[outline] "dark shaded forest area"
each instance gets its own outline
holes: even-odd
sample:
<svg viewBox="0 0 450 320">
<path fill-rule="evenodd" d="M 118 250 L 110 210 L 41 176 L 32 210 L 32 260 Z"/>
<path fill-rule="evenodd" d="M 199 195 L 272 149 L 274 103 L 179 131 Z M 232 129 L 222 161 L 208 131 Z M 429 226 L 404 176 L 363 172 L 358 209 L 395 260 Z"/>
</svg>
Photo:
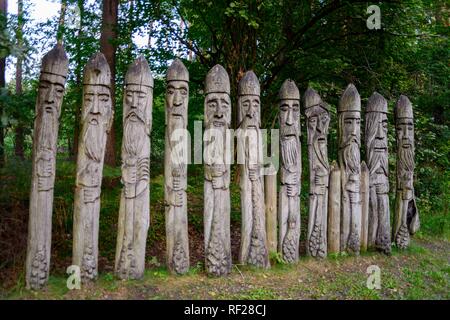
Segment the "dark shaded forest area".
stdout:
<svg viewBox="0 0 450 320">
<path fill-rule="evenodd" d="M 104 53 L 115 79 L 113 89 L 114 123 L 107 142 L 101 200 L 99 250 L 99 272 L 111 272 L 113 268 L 121 185 L 120 148 L 122 141 L 122 107 L 124 78 L 127 68 L 137 56 L 142 55 L 148 60 L 154 79 L 153 126 L 151 137 L 151 222 L 147 246 L 148 268 L 157 267 L 164 262 L 165 241 L 163 164 L 164 160 L 164 115 L 165 73 L 169 64 L 177 57 L 182 59 L 190 73 L 189 106 L 189 130 L 193 133 L 195 120 L 203 120 L 204 78 L 210 68 L 219 63 L 225 67 L 230 77 L 233 116 L 237 98 L 237 85 L 246 70 L 254 69 L 261 83 L 262 128 L 277 128 L 277 93 L 283 81 L 288 78 L 295 81 L 302 95 L 308 86 L 314 88 L 330 106 L 331 116 L 329 143 L 329 160 L 337 160 L 337 102 L 348 83 L 354 83 L 362 97 L 362 120 L 368 97 L 376 90 L 388 100 L 390 187 L 395 191 L 395 135 L 393 109 L 395 102 L 401 94 L 408 95 L 414 107 L 416 146 L 415 190 L 422 226 L 418 236 L 450 239 L 449 199 L 450 181 L 449 77 L 450 73 L 449 10 L 447 1 L 420 0 L 371 2 L 366 1 L 264 0 L 231 1 L 187 0 L 105 0 L 101 1 L 71 0 L 54 1 L 53 5 L 58 6 L 59 14 L 44 22 L 31 19 L 35 0 L 17 0 L 18 14 L 8 12 L 7 0 L 0 1 L 0 291 L 24 285 L 24 264 L 26 251 L 33 127 L 39 68 L 42 56 L 58 42 L 63 44 L 69 58 L 69 74 L 61 113 L 58 143 L 58 155 L 54 196 L 51 274 L 63 274 L 71 259 L 73 199 L 80 119 L 83 67 L 96 51 Z M 203 262 L 203 166 L 191 164 L 188 176 L 188 203 L 189 229 L 192 266 Z M 235 179 L 231 187 L 231 229 L 233 259 L 237 258 L 239 242 L 240 214 L 239 189 Z M 301 242 L 305 237 L 308 191 L 308 161 L 306 147 L 302 147 L 303 166 L 301 196 L 302 231 Z M 379 5 L 381 12 L 381 29 L 369 29 L 366 24 L 369 4 Z M 302 145 L 306 146 L 305 116 L 302 112 Z M 6 82 L 6 69 L 14 70 L 14 75 Z M 365 145 L 361 149 L 361 159 L 365 159 Z M 390 192 L 392 209 L 395 192 Z M 146 42 L 137 44 L 136 37 Z"/>
</svg>

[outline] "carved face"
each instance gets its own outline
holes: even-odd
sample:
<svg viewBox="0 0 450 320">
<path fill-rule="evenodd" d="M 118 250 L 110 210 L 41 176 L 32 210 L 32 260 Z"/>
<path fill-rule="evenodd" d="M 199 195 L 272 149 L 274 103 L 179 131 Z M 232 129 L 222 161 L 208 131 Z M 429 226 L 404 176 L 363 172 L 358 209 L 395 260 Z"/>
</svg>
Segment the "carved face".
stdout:
<svg viewBox="0 0 450 320">
<path fill-rule="evenodd" d="M 412 149 L 414 142 L 414 124 L 413 119 L 409 118 L 399 118 L 401 119 L 397 119 L 396 128 L 397 132 L 397 136 L 398 146 L 405 149 Z"/>
<path fill-rule="evenodd" d="M 187 110 L 188 106 L 189 90 L 188 83 L 184 81 L 170 81 L 167 86 L 166 97 L 166 118 L 169 126 L 179 128 L 185 127 L 187 124 Z"/>
<path fill-rule="evenodd" d="M 414 162 L 414 126 L 413 119 L 409 118 L 401 118 L 396 121 L 397 138 L 398 156 L 399 170 L 405 170 L 411 173 L 411 175 L 404 179 L 412 181 L 412 173 L 414 170 L 415 165 Z"/>
<path fill-rule="evenodd" d="M 100 85 L 85 85 L 83 95 L 83 119 L 88 121 L 89 124 L 92 125 L 107 124 L 110 120 L 111 112 L 111 106 L 110 91 L 108 87 Z"/>
<path fill-rule="evenodd" d="M 366 133 L 367 135 L 367 140 L 370 141 L 369 144 L 373 143 L 372 147 L 374 152 L 383 153 L 387 151 L 387 137 L 388 123 L 387 114 L 375 112 L 367 117 L 367 125 L 368 129 Z"/>
<path fill-rule="evenodd" d="M 231 120 L 231 101 L 229 95 L 225 93 L 211 93 L 206 96 L 205 103 L 205 126 L 209 128 L 214 127 L 229 127 Z"/>
<path fill-rule="evenodd" d="M 152 91 L 150 87 L 137 85 L 135 84 L 131 84 L 126 86 L 125 92 L 124 105 L 124 117 L 128 119 L 133 122 L 140 120 L 145 123 L 151 123 L 149 117 L 151 117 L 151 111 L 149 106 L 152 100 Z"/>
<path fill-rule="evenodd" d="M 328 111 L 323 108 L 319 106 L 315 106 L 306 110 L 307 123 L 308 129 L 308 144 L 313 144 L 326 145 L 330 119 Z"/>
<path fill-rule="evenodd" d="M 299 136 L 299 119 L 300 115 L 299 100 L 294 100 L 288 99 L 290 100 L 281 100 L 280 105 L 280 112 L 279 116 L 281 132 L 281 137 L 285 139 L 296 136 Z"/>
<path fill-rule="evenodd" d="M 39 109 L 36 111 L 39 113 L 44 112 L 53 114 L 59 117 L 62 100 L 64 93 L 64 87 L 65 81 L 64 77 L 58 75 L 46 73 L 42 73 L 40 77 L 40 82 L 38 92 L 38 103 Z"/>
<path fill-rule="evenodd" d="M 240 126 L 243 128 L 259 128 L 260 122 L 260 100 L 259 96 L 253 95 L 244 95 L 240 96 L 238 100 L 241 124 Z"/>
<path fill-rule="evenodd" d="M 340 115 L 342 123 L 342 132 L 341 147 L 346 146 L 353 142 L 354 142 L 360 145 L 360 112 L 352 111 L 350 112 L 344 112 Z"/>
</svg>

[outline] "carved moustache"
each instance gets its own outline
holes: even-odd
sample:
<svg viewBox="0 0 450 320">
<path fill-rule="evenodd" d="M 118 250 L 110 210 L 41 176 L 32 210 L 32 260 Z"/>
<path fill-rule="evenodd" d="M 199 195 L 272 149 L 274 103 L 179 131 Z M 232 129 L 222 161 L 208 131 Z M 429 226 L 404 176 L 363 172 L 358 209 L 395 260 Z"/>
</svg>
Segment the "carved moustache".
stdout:
<svg viewBox="0 0 450 320">
<path fill-rule="evenodd" d="M 242 121 L 242 122 L 241 126 L 245 128 L 250 128 L 252 127 L 257 128 L 259 127 L 259 123 L 258 122 L 257 117 L 253 116 L 247 113 Z"/>
<path fill-rule="evenodd" d="M 298 136 L 298 132 L 296 124 L 291 126 L 281 126 L 280 131 L 281 129 L 281 136 L 284 137 L 294 136 Z"/>
<path fill-rule="evenodd" d="M 388 171 L 388 164 L 387 147 L 383 140 L 379 139 L 374 139 L 369 147 L 368 162 L 368 166 L 370 170 L 370 175 L 376 172 L 378 168 L 382 168 L 384 173 L 387 175 Z"/>
<path fill-rule="evenodd" d="M 136 109 L 134 109 L 129 111 L 126 117 L 126 121 L 130 121 L 134 122 L 139 120 L 145 123 L 145 118 L 144 114 L 140 111 Z"/>
</svg>

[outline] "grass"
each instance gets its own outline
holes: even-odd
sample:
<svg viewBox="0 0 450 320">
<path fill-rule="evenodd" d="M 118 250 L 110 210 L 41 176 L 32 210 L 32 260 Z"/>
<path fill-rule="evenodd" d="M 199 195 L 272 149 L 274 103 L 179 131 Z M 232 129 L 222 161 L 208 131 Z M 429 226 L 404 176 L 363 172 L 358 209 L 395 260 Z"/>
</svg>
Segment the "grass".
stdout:
<svg viewBox="0 0 450 320">
<path fill-rule="evenodd" d="M 25 288 L 23 265 L 26 242 L 26 228 L 31 166 L 29 161 L 9 163 L 7 167 L 0 170 L 0 216 L 1 236 L 10 235 L 6 240 L 0 237 L 0 245 L 14 242 L 13 248 L 0 247 L 0 277 L 10 277 L 8 282 L 0 279 L 0 298 L 11 299 L 233 299 L 251 300 L 256 299 L 450 299 L 449 230 L 449 217 L 446 209 L 431 214 L 431 207 L 424 206 L 424 210 L 420 212 L 422 228 L 405 252 L 394 248 L 390 258 L 370 251 L 358 257 L 341 254 L 331 254 L 324 261 L 302 256 L 298 265 L 286 264 L 278 253 L 271 253 L 271 270 L 260 270 L 246 266 L 235 265 L 230 276 L 223 278 L 208 277 L 205 273 L 202 251 L 195 259 L 191 257 L 191 268 L 185 276 L 176 276 L 169 273 L 164 265 L 165 231 L 164 206 L 164 175 L 152 171 L 151 186 L 151 223 L 148 237 L 147 266 L 143 279 L 138 281 L 121 281 L 114 276 L 113 271 L 120 192 L 120 168 L 105 167 L 102 188 L 99 245 L 101 267 L 98 282 L 78 290 L 69 290 L 66 285 L 67 277 L 65 270 L 70 263 L 72 248 L 72 225 L 75 164 L 62 158 L 57 161 L 57 177 L 55 185 L 52 250 L 52 268 L 48 286 L 43 292 L 32 292 Z M 189 224 L 196 238 L 192 245 L 196 247 L 203 245 L 203 166 L 190 165 L 189 170 L 188 188 L 189 206 Z M 240 225 L 240 194 L 238 185 L 231 184 L 231 222 L 235 227 Z M 375 264 L 381 268 L 381 290 L 367 289 L 367 267 Z M 307 205 L 302 206 L 302 242 L 306 233 Z M 302 187 L 302 203 L 306 204 L 307 185 Z M 446 205 L 440 202 L 439 208 Z"/>
<path fill-rule="evenodd" d="M 296 265 L 274 264 L 270 270 L 261 270 L 246 266 L 239 266 L 239 271 L 234 267 L 232 274 L 224 278 L 207 277 L 201 263 L 194 265 L 186 275 L 180 276 L 170 274 L 164 266 L 147 269 L 142 280 L 125 281 L 119 280 L 110 272 L 100 274 L 98 281 L 79 290 L 68 290 L 66 286 L 66 277 L 62 275 L 50 277 L 48 287 L 42 292 L 29 291 L 22 286 L 16 286 L 3 298 L 10 299 L 180 299 L 227 299 L 250 300 L 273 299 L 368 299 L 372 300 L 385 299 L 449 299 L 450 288 L 449 243 L 445 241 L 427 240 L 414 240 L 410 249 L 402 252 L 395 252 L 390 258 L 377 253 L 369 253 L 359 257 L 338 256 L 328 260 L 318 260 L 311 258 L 303 258 Z M 367 279 L 367 267 L 371 265 L 378 265 L 381 270 L 381 290 L 368 289 L 366 285 Z M 443 255 L 443 247 L 448 255 Z"/>
</svg>

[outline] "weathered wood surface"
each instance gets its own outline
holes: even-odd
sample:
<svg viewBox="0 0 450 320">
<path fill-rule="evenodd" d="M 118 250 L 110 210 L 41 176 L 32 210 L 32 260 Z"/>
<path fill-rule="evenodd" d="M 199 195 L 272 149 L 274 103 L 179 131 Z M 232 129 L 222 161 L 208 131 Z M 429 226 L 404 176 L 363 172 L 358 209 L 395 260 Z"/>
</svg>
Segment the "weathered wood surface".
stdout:
<svg viewBox="0 0 450 320">
<path fill-rule="evenodd" d="M 330 119 L 328 105 L 324 103 L 316 91 L 309 87 L 305 93 L 305 113 L 307 120 L 307 140 L 309 160 L 309 167 L 310 177 L 308 231 L 307 238 L 307 254 L 314 257 L 323 258 L 327 256 L 327 233 L 328 211 L 328 194 L 330 169 L 328 159 L 327 138 Z"/>
<path fill-rule="evenodd" d="M 189 74 L 187 69 L 179 59 L 175 59 L 167 71 L 166 78 L 167 83 L 165 104 L 166 118 L 164 174 L 165 181 L 166 253 L 167 266 L 172 273 L 183 274 L 187 272 L 189 268 L 189 248 L 188 229 L 187 206 L 187 197 L 186 190 L 187 186 L 188 136 L 186 133 L 188 118 L 189 84 Z"/>
<path fill-rule="evenodd" d="M 204 170 L 204 217 L 205 265 L 208 273 L 217 276 L 230 274 L 232 265 L 230 231 L 230 153 L 228 131 L 231 121 L 231 105 L 229 77 L 225 69 L 219 65 L 215 65 L 208 73 L 205 80 L 205 95 L 204 112 L 205 116 L 204 121 L 205 125 L 204 148 L 205 161 Z"/>
<path fill-rule="evenodd" d="M 27 255 L 26 262 L 26 286 L 30 289 L 42 289 L 48 281 L 51 251 L 52 223 L 53 198 L 55 175 L 59 120 L 68 70 L 68 59 L 62 45 L 57 45 L 43 57 L 35 110 L 36 115 L 34 127 L 31 187 L 30 198 Z"/>
<path fill-rule="evenodd" d="M 288 79 L 283 84 L 279 92 L 279 112 L 281 156 L 280 175 L 281 186 L 279 193 L 279 207 L 278 211 L 279 221 L 279 251 L 286 262 L 291 263 L 297 262 L 299 257 L 300 222 L 301 224 L 300 213 L 301 166 L 300 121 L 300 96 L 298 88 L 292 80 Z"/>
<path fill-rule="evenodd" d="M 98 243 L 99 221 L 101 187 L 105 148 L 107 134 L 112 125 L 113 113 L 111 106 L 110 85 L 111 76 L 109 66 L 103 54 L 97 52 L 87 63 L 84 70 L 82 111 L 81 120 L 81 129 L 79 141 L 75 195 L 74 203 L 73 240 L 73 255 L 72 264 L 80 267 L 82 282 L 96 280 L 98 273 Z"/>
<path fill-rule="evenodd" d="M 252 71 L 248 71 L 240 81 L 238 89 L 238 150 L 238 162 L 240 159 L 241 173 L 240 181 L 242 221 L 241 228 L 241 242 L 239 260 L 241 264 L 248 264 L 264 268 L 270 268 L 266 231 L 264 192 L 263 159 L 262 149 L 263 145 L 262 136 L 260 128 L 261 123 L 260 118 L 260 91 L 259 82 L 256 76 Z"/>
<path fill-rule="evenodd" d="M 153 80 L 149 66 L 145 58 L 139 56 L 129 68 L 125 78 L 125 87 L 123 103 L 123 126 L 122 155 L 122 180 L 123 188 L 121 192 L 115 262 L 115 272 L 120 279 L 139 279 L 143 277 L 145 266 L 145 254 L 147 235 L 150 222 L 150 191 L 149 187 L 150 173 L 150 135 L 152 123 Z"/>
<path fill-rule="evenodd" d="M 416 203 L 414 191 L 414 174 L 415 164 L 414 159 L 415 155 L 414 132 L 414 118 L 412 104 L 406 96 L 402 95 L 397 102 L 395 109 L 396 137 L 397 145 L 397 179 L 396 208 L 394 218 L 394 227 L 393 240 L 400 249 L 405 249 L 409 246 L 410 236 L 417 232 L 420 227 L 419 213 Z"/>
</svg>

